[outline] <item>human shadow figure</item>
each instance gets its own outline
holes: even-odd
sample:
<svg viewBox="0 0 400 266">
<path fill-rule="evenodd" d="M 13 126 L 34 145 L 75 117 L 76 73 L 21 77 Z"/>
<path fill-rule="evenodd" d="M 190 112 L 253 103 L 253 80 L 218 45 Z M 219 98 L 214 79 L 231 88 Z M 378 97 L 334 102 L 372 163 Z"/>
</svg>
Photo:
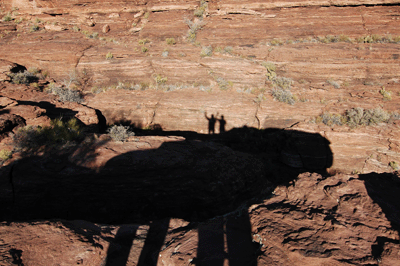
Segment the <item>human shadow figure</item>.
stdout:
<svg viewBox="0 0 400 266">
<path fill-rule="evenodd" d="M 213 114 L 209 117 L 207 116 L 207 112 L 204 113 L 206 119 L 208 120 L 208 134 L 215 134 L 215 125 L 217 120 L 214 116 Z"/>
<path fill-rule="evenodd" d="M 190 133 L 191 138 L 183 141 L 166 142 L 156 149 L 132 151 L 112 158 L 102 168 L 96 171 L 82 167 L 79 163 L 69 159 L 67 153 L 63 154 L 49 150 L 47 154 L 33 156 L 20 160 L 7 175 L 14 183 L 15 202 L 12 204 L 12 191 L 0 185 L 0 216 L 8 215 L 14 220 L 25 220 L 58 218 L 70 220 L 87 220 L 92 222 L 110 224 L 149 224 L 149 230 L 137 265 L 156 265 L 168 231 L 170 217 L 187 220 L 191 227 L 198 230 L 198 252 L 192 263 L 199 265 L 223 265 L 227 259 L 230 265 L 256 265 L 258 248 L 252 241 L 250 221 L 247 212 L 247 207 L 269 195 L 268 191 L 278 185 L 294 179 L 302 171 L 324 169 L 330 166 L 332 154 L 327 140 L 318 134 L 312 134 L 293 130 L 289 131 L 277 129 L 258 130 L 253 128 L 239 128 L 228 131 L 216 141 L 207 141 L 201 133 L 197 135 Z M 132 229 L 127 233 L 125 229 L 121 228 L 107 254 L 107 265 L 125 265 L 129 259 L 128 248 L 136 237 L 136 231 Z M 292 170 L 285 170 L 290 162 L 296 162 Z M 239 209 L 241 205 L 243 210 L 231 215 L 224 215 Z M 33 185 L 35 175 L 40 175 L 40 179 Z M 83 154 L 78 157 L 84 160 L 88 157 Z M 88 152 L 95 153 L 95 149 L 87 148 Z M 312 161 L 319 161 L 318 165 L 308 163 Z M 11 203 L 9 207 L 5 206 L 5 202 Z"/>
<path fill-rule="evenodd" d="M 223 115 L 222 114 L 220 119 L 217 118 L 217 119 L 219 123 L 219 133 L 221 134 L 225 133 L 225 128 L 226 122 Z"/>
</svg>

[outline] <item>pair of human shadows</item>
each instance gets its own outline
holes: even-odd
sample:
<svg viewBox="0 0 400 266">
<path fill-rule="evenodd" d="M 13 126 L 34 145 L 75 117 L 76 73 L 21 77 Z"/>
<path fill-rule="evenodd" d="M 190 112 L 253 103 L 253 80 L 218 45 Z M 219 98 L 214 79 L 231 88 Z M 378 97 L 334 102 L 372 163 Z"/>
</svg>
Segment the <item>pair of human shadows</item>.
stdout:
<svg viewBox="0 0 400 266">
<path fill-rule="evenodd" d="M 169 221 L 168 217 L 163 219 L 157 220 L 151 222 L 144 245 L 141 251 L 137 264 L 137 266 L 148 266 L 157 265 L 158 255 L 161 250 L 168 229 Z M 127 225 L 126 225 L 119 228 L 107 251 L 107 254 L 105 266 L 125 266 L 128 262 L 131 249 L 133 242 L 136 237 L 137 229 L 139 228 Z"/>
<path fill-rule="evenodd" d="M 205 112 L 205 117 L 208 121 L 208 133 L 211 134 L 215 134 L 215 127 L 217 120 L 219 123 L 219 133 L 221 134 L 225 133 L 225 130 L 226 120 L 225 120 L 223 115 L 222 114 L 220 119 L 217 118 L 218 114 L 214 117 L 214 113 L 213 115 L 212 113 L 210 117 L 207 116 L 207 112 Z"/>
<path fill-rule="evenodd" d="M 206 223 L 200 224 L 198 228 L 198 243 L 197 256 L 194 261 L 196 266 L 220 266 L 224 265 L 225 260 L 228 260 L 230 266 L 257 266 L 257 260 L 258 252 L 260 249 L 259 244 L 252 242 L 250 219 L 246 210 L 239 215 L 231 215 L 229 216 L 216 218 Z"/>
<path fill-rule="evenodd" d="M 257 253 L 260 249 L 259 244 L 253 242 L 251 236 L 251 227 L 248 212 L 244 212 L 239 215 L 233 216 L 216 218 L 204 223 L 199 224 L 198 228 L 198 241 L 197 256 L 192 260 L 192 264 L 199 266 L 220 266 L 224 265 L 224 261 L 228 260 L 230 266 L 257 266 Z M 166 218 L 152 222 L 138 260 L 137 266 L 157 265 L 159 254 L 165 241 L 170 219 Z M 137 230 L 131 226 L 121 226 L 118 231 L 107 252 L 107 257 L 105 266 L 125 266 L 128 262 L 131 249 Z M 225 252 L 225 245 L 227 250 Z"/>
</svg>

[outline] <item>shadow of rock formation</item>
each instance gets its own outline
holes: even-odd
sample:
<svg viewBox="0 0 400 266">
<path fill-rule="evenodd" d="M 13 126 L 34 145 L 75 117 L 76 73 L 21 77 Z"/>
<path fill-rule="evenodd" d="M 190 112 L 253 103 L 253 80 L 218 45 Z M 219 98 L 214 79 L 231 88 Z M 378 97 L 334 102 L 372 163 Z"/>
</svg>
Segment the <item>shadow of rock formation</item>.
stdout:
<svg viewBox="0 0 400 266">
<path fill-rule="evenodd" d="M 102 143 L 93 143 L 62 151 L 49 150 L 42 156 L 32 156 L 19 160 L 7 168 L 2 169 L 0 212 L 3 220 L 33 220 L 49 219 L 86 220 L 99 223 L 117 224 L 150 223 L 149 233 L 139 261 L 139 265 L 156 265 L 158 253 L 164 240 L 169 217 L 180 218 L 195 224 L 230 212 L 239 208 L 259 201 L 278 185 L 295 179 L 299 173 L 309 170 L 324 172 L 332 163 L 332 153 L 329 147 L 329 142 L 320 135 L 292 130 L 240 128 L 216 136 L 204 135 L 191 132 L 179 132 L 147 131 L 146 134 L 172 134 L 186 136 L 187 140 L 175 142 L 165 142 L 157 149 L 131 151 L 112 158 L 103 167 L 97 171 L 80 166 L 79 160 L 84 161 L 96 156 L 96 148 L 101 147 Z M 193 261 L 198 265 L 222 265 L 224 259 L 228 259 L 231 265 L 255 265 L 257 246 L 253 245 L 250 235 L 251 231 L 248 214 L 244 212 L 233 221 L 222 218 L 216 219 L 212 225 L 202 224 L 199 228 L 198 257 Z M 129 244 L 133 241 L 134 233 L 114 241 L 121 242 L 119 253 L 115 253 L 115 245 L 110 247 L 110 260 L 117 261 L 122 266 Z M 224 252 L 224 234 L 226 235 L 230 253 Z"/>
</svg>

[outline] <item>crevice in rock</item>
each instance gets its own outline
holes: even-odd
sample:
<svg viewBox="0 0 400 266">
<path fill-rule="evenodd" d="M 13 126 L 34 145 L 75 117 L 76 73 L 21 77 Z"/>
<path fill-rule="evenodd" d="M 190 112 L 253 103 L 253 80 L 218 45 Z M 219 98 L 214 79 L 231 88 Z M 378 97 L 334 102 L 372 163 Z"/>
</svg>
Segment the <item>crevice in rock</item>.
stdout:
<svg viewBox="0 0 400 266">
<path fill-rule="evenodd" d="M 158 107 L 159 109 L 161 99 L 163 98 L 163 94 L 159 99 L 155 105 L 153 112 L 153 114 L 149 125 L 153 125 L 154 123 L 155 118 Z"/>
<path fill-rule="evenodd" d="M 77 60 L 77 61 L 74 68 L 76 69 L 80 62 L 80 60 L 83 59 L 81 58 L 85 56 L 85 51 L 87 51 L 87 50 L 92 48 L 93 47 L 95 46 L 93 45 L 89 45 L 89 46 L 81 51 L 81 54 Z"/>
</svg>

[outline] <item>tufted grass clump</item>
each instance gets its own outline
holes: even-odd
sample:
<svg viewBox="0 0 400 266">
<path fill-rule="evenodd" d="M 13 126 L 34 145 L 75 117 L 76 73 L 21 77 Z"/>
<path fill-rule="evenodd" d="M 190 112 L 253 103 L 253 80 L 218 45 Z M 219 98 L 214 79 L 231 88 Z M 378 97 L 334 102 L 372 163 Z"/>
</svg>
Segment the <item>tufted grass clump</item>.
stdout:
<svg viewBox="0 0 400 266">
<path fill-rule="evenodd" d="M 129 126 L 118 125 L 114 125 L 107 130 L 109 136 L 115 141 L 126 141 L 130 136 L 134 136 L 135 134 L 134 132 L 130 131 Z"/>
</svg>

